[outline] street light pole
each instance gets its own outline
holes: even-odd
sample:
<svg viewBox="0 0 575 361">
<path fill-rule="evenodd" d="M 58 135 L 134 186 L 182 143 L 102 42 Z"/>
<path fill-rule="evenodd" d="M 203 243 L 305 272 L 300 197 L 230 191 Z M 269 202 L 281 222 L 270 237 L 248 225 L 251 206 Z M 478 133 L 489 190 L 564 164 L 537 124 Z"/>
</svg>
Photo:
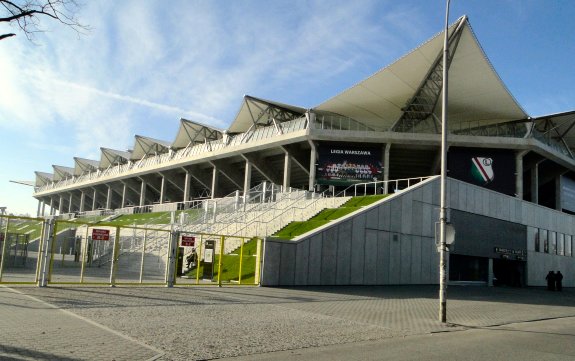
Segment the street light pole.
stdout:
<svg viewBox="0 0 575 361">
<path fill-rule="evenodd" d="M 447 133 L 448 129 L 447 125 L 448 79 L 448 25 L 450 0 L 447 0 L 446 7 L 443 54 L 442 85 L 442 120 L 441 153 L 440 198 L 440 284 L 439 299 L 440 303 L 439 312 L 439 319 L 441 323 L 446 323 L 446 291 L 447 287 L 446 262 L 446 223 L 447 219 L 446 204 L 446 183 L 447 161 Z"/>
</svg>

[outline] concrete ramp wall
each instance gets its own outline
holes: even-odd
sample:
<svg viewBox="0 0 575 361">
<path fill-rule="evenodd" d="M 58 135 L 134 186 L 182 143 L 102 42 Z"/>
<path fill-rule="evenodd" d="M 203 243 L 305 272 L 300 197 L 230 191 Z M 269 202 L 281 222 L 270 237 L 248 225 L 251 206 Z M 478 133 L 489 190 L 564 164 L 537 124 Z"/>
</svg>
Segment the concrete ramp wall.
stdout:
<svg viewBox="0 0 575 361">
<path fill-rule="evenodd" d="M 296 240 L 287 241 L 270 238 L 266 239 L 262 272 L 262 286 L 349 285 L 438 284 L 439 255 L 436 251 L 434 236 L 435 223 L 439 218 L 439 178 L 432 178 L 300 237 Z M 448 178 L 448 219 L 452 209 L 466 213 L 471 220 L 474 216 L 509 222 L 526 227 L 526 232 L 517 233 L 516 246 L 527 251 L 526 272 L 526 285 L 531 286 L 545 286 L 545 276 L 549 270 L 560 270 L 565 276 L 563 282 L 565 287 L 575 287 L 575 220 L 574 216 L 467 183 Z M 558 238 L 571 236 L 573 240 L 571 254 L 553 254 L 535 250 L 536 233 L 543 231 L 555 234 Z M 462 239 L 460 231 L 460 237 L 456 236 L 455 254 L 460 248 L 456 245 L 467 241 L 465 249 L 474 249 L 473 242 L 488 241 L 481 239 Z M 474 222 L 467 222 L 471 224 L 454 224 L 456 231 L 462 227 L 472 227 Z"/>
<path fill-rule="evenodd" d="M 439 182 L 434 179 L 429 179 L 409 189 L 393 195 L 383 200 L 302 236 L 298 240 L 286 241 L 268 238 L 265 244 L 262 274 L 262 286 L 343 285 L 433 284 L 438 282 L 438 268 L 439 256 L 436 251 L 434 237 L 434 224 L 438 218 Z"/>
</svg>

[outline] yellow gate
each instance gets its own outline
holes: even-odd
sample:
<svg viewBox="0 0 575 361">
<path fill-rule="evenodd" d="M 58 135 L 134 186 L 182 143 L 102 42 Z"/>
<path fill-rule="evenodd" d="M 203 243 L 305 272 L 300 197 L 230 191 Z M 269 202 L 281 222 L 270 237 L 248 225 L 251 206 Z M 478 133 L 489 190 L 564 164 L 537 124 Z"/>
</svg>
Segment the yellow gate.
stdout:
<svg viewBox="0 0 575 361">
<path fill-rule="evenodd" d="M 128 226 L 102 222 L 96 223 L 78 220 L 65 220 L 2 216 L 0 222 L 0 283 L 19 283 L 46 286 L 50 284 L 86 284 L 117 285 L 145 284 L 152 285 L 258 285 L 262 250 L 262 239 L 255 238 L 199 233 L 189 233 L 173 229 L 178 225 L 168 225 L 161 227 Z"/>
<path fill-rule="evenodd" d="M 39 272 L 39 255 L 42 248 L 42 244 L 44 228 L 44 220 L 39 218 L 20 217 L 12 216 L 0 216 L 0 283 L 33 284 L 38 282 Z"/>
<path fill-rule="evenodd" d="M 252 238 L 235 236 L 229 236 L 182 232 L 179 239 L 178 256 L 178 262 L 176 268 L 176 285 L 259 285 L 262 240 L 256 237 Z"/>
<path fill-rule="evenodd" d="M 134 226 L 118 226 L 113 224 L 101 223 L 94 224 L 86 222 L 57 220 L 53 232 L 53 239 L 51 247 L 51 258 L 49 270 L 48 283 L 55 284 L 71 283 L 92 284 L 163 284 L 167 281 L 165 277 L 171 233 L 169 229 L 140 227 Z"/>
</svg>

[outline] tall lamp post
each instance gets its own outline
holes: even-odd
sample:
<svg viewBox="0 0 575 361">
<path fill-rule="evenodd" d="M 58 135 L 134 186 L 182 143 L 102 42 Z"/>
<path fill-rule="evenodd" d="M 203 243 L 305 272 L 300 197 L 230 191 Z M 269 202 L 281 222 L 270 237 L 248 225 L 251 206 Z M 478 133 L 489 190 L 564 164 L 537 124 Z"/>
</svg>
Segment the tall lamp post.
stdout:
<svg viewBox="0 0 575 361">
<path fill-rule="evenodd" d="M 447 220 L 446 203 L 446 192 L 447 152 L 447 133 L 448 129 L 447 125 L 448 79 L 448 25 L 450 0 L 447 0 L 446 6 L 445 23 L 443 51 L 442 88 L 442 106 L 441 149 L 440 201 L 440 282 L 439 299 L 440 303 L 439 312 L 439 319 L 441 323 L 446 323 L 446 291 L 447 287 L 446 260 L 446 226 Z"/>
</svg>

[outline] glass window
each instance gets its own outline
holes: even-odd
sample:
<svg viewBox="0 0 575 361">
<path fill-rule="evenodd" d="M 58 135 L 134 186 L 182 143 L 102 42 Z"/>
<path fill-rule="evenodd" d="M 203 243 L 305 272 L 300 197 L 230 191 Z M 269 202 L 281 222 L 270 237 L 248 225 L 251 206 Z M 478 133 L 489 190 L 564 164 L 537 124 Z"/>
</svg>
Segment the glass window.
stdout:
<svg viewBox="0 0 575 361">
<path fill-rule="evenodd" d="M 571 257 L 572 255 L 572 236 L 570 235 L 565 235 L 565 255 Z"/>
<path fill-rule="evenodd" d="M 549 234 L 549 253 L 552 254 L 557 254 L 557 244 L 556 233 L 550 231 Z"/>
<path fill-rule="evenodd" d="M 559 233 L 557 235 L 557 254 L 560 255 L 564 255 L 564 235 Z"/>
<path fill-rule="evenodd" d="M 540 243 L 539 230 L 537 229 L 535 229 L 534 236 L 534 248 L 535 252 L 540 252 Z"/>
<path fill-rule="evenodd" d="M 547 230 L 539 230 L 541 242 L 543 243 L 543 249 L 544 253 L 549 253 L 549 245 L 548 234 Z"/>
</svg>

